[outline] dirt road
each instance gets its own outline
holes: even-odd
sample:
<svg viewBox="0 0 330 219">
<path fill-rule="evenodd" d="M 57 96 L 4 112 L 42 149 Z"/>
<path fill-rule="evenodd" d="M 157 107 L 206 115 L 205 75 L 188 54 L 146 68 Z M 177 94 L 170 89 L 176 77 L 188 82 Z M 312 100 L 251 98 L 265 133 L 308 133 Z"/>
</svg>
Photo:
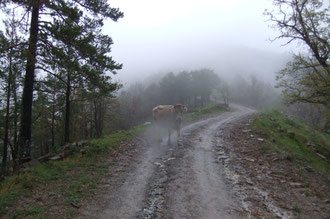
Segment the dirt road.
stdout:
<svg viewBox="0 0 330 219">
<path fill-rule="evenodd" d="M 92 203 L 82 209 L 80 218 L 243 218 L 247 217 L 242 209 L 241 204 L 228 183 L 226 179 L 226 171 L 223 162 L 218 162 L 227 156 L 221 148 L 223 144 L 222 137 L 222 130 L 226 129 L 227 125 L 253 113 L 251 109 L 235 106 L 233 111 L 224 113 L 218 116 L 197 122 L 184 127 L 182 131 L 183 137 L 183 145 L 179 146 L 175 145 L 171 146 L 165 145 L 166 139 L 161 143 L 152 140 L 153 132 L 151 128 L 141 140 L 141 144 L 132 152 L 118 159 L 118 163 L 110 170 L 111 174 L 104 187 L 103 194 Z"/>
</svg>

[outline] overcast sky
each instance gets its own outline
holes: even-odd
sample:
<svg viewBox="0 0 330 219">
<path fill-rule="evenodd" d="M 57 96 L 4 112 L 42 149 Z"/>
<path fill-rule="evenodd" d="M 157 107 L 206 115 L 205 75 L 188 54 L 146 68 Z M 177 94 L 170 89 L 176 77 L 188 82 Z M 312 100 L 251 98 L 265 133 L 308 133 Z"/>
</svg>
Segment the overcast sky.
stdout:
<svg viewBox="0 0 330 219">
<path fill-rule="evenodd" d="M 268 40 L 276 36 L 276 32 L 269 27 L 270 23 L 266 22 L 267 17 L 263 16 L 264 10 L 273 8 L 271 0 L 137 0 L 109 0 L 110 5 L 119 9 L 126 15 L 116 23 L 108 19 L 105 23 L 104 32 L 112 37 L 114 43 L 112 47 L 112 55 L 115 61 L 123 64 L 123 68 L 113 78 L 124 83 L 140 80 L 151 74 L 173 71 L 192 70 L 202 68 L 210 68 L 220 74 L 249 74 L 254 73 L 267 76 L 267 78 L 274 78 L 274 72 L 282 67 L 278 63 L 283 63 L 284 54 L 289 52 L 294 46 L 280 47 L 284 42 L 272 42 Z"/>
<path fill-rule="evenodd" d="M 272 9 L 272 0 L 162 0 L 110 0 L 110 4 L 124 12 L 125 16 L 117 22 L 106 22 L 105 32 L 113 38 L 114 42 L 112 55 L 115 60 L 124 64 L 123 68 L 115 78 L 125 82 L 140 79 L 142 75 L 148 75 L 154 73 L 171 71 L 188 70 L 205 67 L 218 71 L 219 65 L 226 61 L 240 65 L 242 59 L 246 60 L 249 52 L 257 51 L 258 54 L 265 51 L 268 55 L 274 53 L 279 56 L 283 53 L 289 51 L 292 47 L 281 47 L 282 42 L 271 43 L 268 39 L 277 35 L 269 26 L 263 13 L 266 8 Z"/>
</svg>

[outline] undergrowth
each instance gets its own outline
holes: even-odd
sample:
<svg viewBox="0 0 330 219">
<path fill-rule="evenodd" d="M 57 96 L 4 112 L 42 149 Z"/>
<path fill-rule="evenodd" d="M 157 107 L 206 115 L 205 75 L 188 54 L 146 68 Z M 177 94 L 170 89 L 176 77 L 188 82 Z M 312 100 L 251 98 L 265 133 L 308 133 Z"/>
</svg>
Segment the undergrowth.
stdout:
<svg viewBox="0 0 330 219">
<path fill-rule="evenodd" d="M 5 215 L 9 208 L 15 208 L 12 218 L 20 218 L 30 216 L 37 218 L 50 217 L 49 213 L 46 208 L 33 203 L 26 206 L 15 206 L 20 198 L 28 198 L 33 196 L 33 189 L 42 186 L 48 185 L 45 192 L 50 196 L 61 196 L 64 202 L 69 205 L 73 203 L 79 205 L 83 197 L 89 195 L 89 191 L 95 188 L 97 183 L 107 174 L 108 166 L 101 162 L 103 161 L 109 153 L 109 148 L 115 149 L 118 148 L 121 142 L 144 131 L 147 128 L 144 126 L 137 126 L 129 130 L 117 132 L 99 139 L 93 139 L 89 140 L 89 146 L 83 147 L 84 151 L 76 150 L 71 156 L 59 161 L 50 161 L 39 165 L 24 172 L 8 177 L 0 183 L 0 217 Z M 71 215 L 70 211 L 68 214 Z"/>
<path fill-rule="evenodd" d="M 288 153 L 293 156 L 293 161 L 301 161 L 305 164 L 323 173 L 330 175 L 330 136 L 315 128 L 306 125 L 297 119 L 274 110 L 268 112 L 262 113 L 257 117 L 251 127 L 261 136 L 265 138 L 265 142 L 260 150 L 278 153 Z"/>
</svg>

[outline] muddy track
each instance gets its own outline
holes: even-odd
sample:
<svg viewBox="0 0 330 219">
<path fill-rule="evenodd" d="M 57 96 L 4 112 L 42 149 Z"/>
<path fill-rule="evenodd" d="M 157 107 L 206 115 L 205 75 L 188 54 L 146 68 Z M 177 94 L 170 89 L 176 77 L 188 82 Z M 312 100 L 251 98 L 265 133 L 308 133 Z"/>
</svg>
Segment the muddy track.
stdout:
<svg viewBox="0 0 330 219">
<path fill-rule="evenodd" d="M 194 123 L 183 128 L 183 145 L 179 146 L 175 145 L 171 146 L 165 145 L 165 138 L 162 144 L 152 140 L 153 130 L 148 131 L 144 138 L 145 144 L 136 148 L 135 154 L 121 161 L 128 164 L 122 174 L 116 174 L 109 178 L 109 185 L 105 190 L 100 201 L 85 207 L 81 212 L 80 218 L 246 218 L 244 211 L 240 211 L 241 204 L 228 183 L 223 163 L 218 161 L 227 157 L 219 144 L 222 138 L 222 131 L 230 124 L 253 113 L 253 110 L 235 105 L 233 112 L 227 112 L 215 117 Z"/>
</svg>

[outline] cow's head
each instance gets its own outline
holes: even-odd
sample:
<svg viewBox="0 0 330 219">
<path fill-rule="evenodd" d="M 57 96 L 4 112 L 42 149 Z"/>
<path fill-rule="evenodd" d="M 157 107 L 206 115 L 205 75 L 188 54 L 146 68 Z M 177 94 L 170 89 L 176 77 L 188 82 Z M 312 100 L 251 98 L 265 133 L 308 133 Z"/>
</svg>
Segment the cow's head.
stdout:
<svg viewBox="0 0 330 219">
<path fill-rule="evenodd" d="M 174 107 L 175 116 L 175 120 L 181 122 L 181 121 L 183 117 L 183 113 L 187 111 L 188 110 L 186 106 L 182 104 L 176 104 Z"/>
</svg>

